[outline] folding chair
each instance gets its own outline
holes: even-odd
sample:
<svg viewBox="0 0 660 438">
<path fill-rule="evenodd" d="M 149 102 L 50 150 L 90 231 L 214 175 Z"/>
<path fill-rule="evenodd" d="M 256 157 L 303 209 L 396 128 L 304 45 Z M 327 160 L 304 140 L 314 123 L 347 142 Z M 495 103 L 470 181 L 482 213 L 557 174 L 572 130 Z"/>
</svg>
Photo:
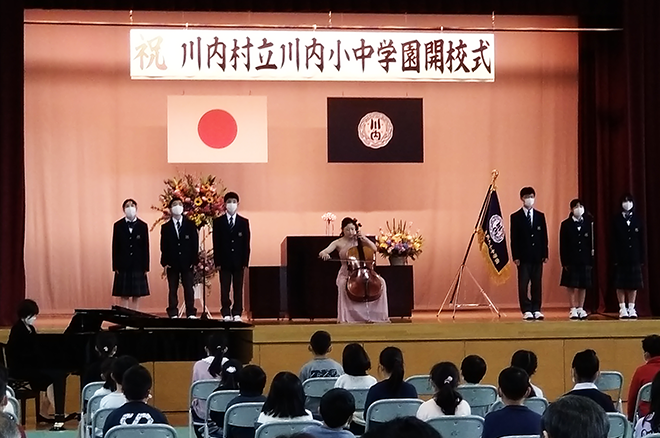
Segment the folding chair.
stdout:
<svg viewBox="0 0 660 438">
<path fill-rule="evenodd" d="M 404 380 L 414 386 L 419 396 L 431 396 L 435 394 L 436 390 L 433 385 L 430 379 L 429 375 L 413 375 Z"/>
<path fill-rule="evenodd" d="M 197 426 L 201 427 L 205 424 L 193 420 L 193 400 L 201 400 L 205 401 L 208 397 L 220 384 L 220 380 L 214 379 L 205 379 L 203 380 L 199 380 L 191 384 L 189 392 L 188 408 L 189 416 L 189 435 L 192 437 L 194 433 L 193 426 Z"/>
<path fill-rule="evenodd" d="M 210 394 L 206 400 L 206 406 L 204 428 L 204 437 L 209 438 L 209 429 L 210 413 L 211 411 L 216 412 L 225 413 L 227 408 L 228 403 L 239 395 L 239 390 L 222 390 L 220 391 L 216 391 Z"/>
<path fill-rule="evenodd" d="M 365 417 L 366 424 L 365 427 L 365 431 L 367 431 L 377 423 L 383 423 L 398 417 L 415 416 L 423 401 L 419 399 L 405 399 L 386 399 L 377 401 L 370 405 L 366 412 Z"/>
<path fill-rule="evenodd" d="M 325 393 L 334 388 L 337 378 L 331 377 L 322 377 L 318 378 L 312 378 L 308 379 L 303 382 L 303 389 L 306 397 L 305 404 L 306 409 L 308 409 L 313 413 L 317 413 L 321 398 Z"/>
<path fill-rule="evenodd" d="M 539 415 L 543 415 L 549 404 L 545 398 L 537 397 L 531 397 L 524 400 L 524 405 L 533 411 L 539 414 Z"/>
<path fill-rule="evenodd" d="M 80 408 L 81 419 L 81 423 L 85 424 L 86 422 L 85 416 L 87 411 L 87 407 L 89 400 L 94 394 L 98 389 L 102 388 L 105 382 L 101 381 L 93 382 L 88 384 L 82 389 L 80 399 L 81 403 Z"/>
<path fill-rule="evenodd" d="M 8 404 L 11 404 L 12 407 L 16 418 L 21 418 L 21 413 L 20 404 L 18 400 L 14 397 L 12 396 L 8 396 L 7 399 Z"/>
<path fill-rule="evenodd" d="M 457 386 L 457 391 L 461 394 L 463 398 L 470 406 L 472 415 L 483 417 L 489 412 L 489 408 L 498 400 L 497 388 L 491 385 L 470 384 L 466 385 Z"/>
<path fill-rule="evenodd" d="M 92 438 L 97 437 L 103 437 L 103 430 L 107 418 L 116 408 L 107 408 L 105 409 L 99 409 L 94 412 L 91 416 L 91 432 L 89 436 Z"/>
<path fill-rule="evenodd" d="M 322 425 L 320 421 L 310 420 L 301 421 L 295 420 L 291 420 L 289 421 L 283 421 L 264 424 L 257 429 L 255 434 L 255 438 L 273 438 L 281 436 L 288 436 L 302 431 L 309 426 L 318 425 Z"/>
<path fill-rule="evenodd" d="M 606 413 L 609 421 L 610 427 L 608 434 L 608 438 L 628 438 L 631 433 L 631 425 L 627 419 L 626 416 L 620 413 Z"/>
<path fill-rule="evenodd" d="M 227 438 L 229 428 L 242 428 L 255 430 L 255 424 L 263 408 L 263 402 L 252 402 L 248 403 L 242 403 L 236 404 L 228 408 L 225 413 L 223 428 L 223 437 Z"/>
<path fill-rule="evenodd" d="M 350 389 L 349 392 L 354 396 L 355 402 L 356 411 L 360 412 L 364 410 L 364 407 L 366 403 L 366 399 L 369 391 L 369 389 Z"/>
<path fill-rule="evenodd" d="M 613 392 L 617 410 L 621 411 L 622 407 L 622 402 L 621 398 L 622 394 L 622 390 L 624 383 L 624 379 L 622 373 L 615 371 L 601 371 L 599 377 L 595 382 L 595 384 L 600 391 L 605 392 Z"/>
<path fill-rule="evenodd" d="M 172 426 L 163 424 L 141 424 L 137 425 L 121 425 L 112 427 L 103 438 L 177 438 L 177 434 L 175 429 Z"/>
<path fill-rule="evenodd" d="M 92 437 L 92 421 L 94 413 L 99 410 L 101 400 L 104 398 L 104 395 L 94 395 L 88 400 L 87 407 L 87 412 L 82 417 L 81 421 L 83 428 L 84 437 Z"/>
<path fill-rule="evenodd" d="M 472 415 L 468 416 L 446 416 L 434 418 L 427 421 L 427 423 L 440 433 L 444 437 L 477 438 L 481 438 L 484 425 L 484 418 L 477 416 Z"/>
<path fill-rule="evenodd" d="M 638 392 L 635 407 L 633 420 L 632 424 L 636 424 L 639 418 L 639 406 L 641 402 L 650 402 L 651 388 L 652 383 L 648 383 L 643 385 Z"/>
</svg>

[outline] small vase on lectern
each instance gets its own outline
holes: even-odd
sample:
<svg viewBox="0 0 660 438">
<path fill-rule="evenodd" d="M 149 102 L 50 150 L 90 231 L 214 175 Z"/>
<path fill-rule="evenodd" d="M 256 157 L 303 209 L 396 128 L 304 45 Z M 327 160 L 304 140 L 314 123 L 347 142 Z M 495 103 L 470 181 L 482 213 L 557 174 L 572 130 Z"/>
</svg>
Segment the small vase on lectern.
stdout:
<svg viewBox="0 0 660 438">
<path fill-rule="evenodd" d="M 325 235 L 330 236 L 334 235 L 334 222 L 336 219 L 336 215 L 330 212 L 328 212 L 324 214 L 323 213 L 322 218 L 325 223 Z"/>
<path fill-rule="evenodd" d="M 407 256 L 391 256 L 390 255 L 389 260 L 391 266 L 400 266 L 407 265 Z"/>
</svg>

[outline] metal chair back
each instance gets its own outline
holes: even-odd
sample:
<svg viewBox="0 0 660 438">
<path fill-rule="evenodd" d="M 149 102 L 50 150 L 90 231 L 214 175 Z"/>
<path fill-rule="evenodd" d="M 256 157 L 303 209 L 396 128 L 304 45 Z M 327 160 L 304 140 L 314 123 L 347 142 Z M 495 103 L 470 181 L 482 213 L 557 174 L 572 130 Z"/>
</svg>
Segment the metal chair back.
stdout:
<svg viewBox="0 0 660 438">
<path fill-rule="evenodd" d="M 369 430 L 371 426 L 374 427 L 374 423 L 383 423 L 398 417 L 415 416 L 423 401 L 419 399 L 403 399 L 389 399 L 379 400 L 370 405 L 366 412 L 365 417 L 366 424 L 365 427 L 365 431 Z"/>
<path fill-rule="evenodd" d="M 122 425 L 113 427 L 105 434 L 104 438 L 177 438 L 177 432 L 172 426 L 163 424 L 140 424 L 138 425 Z"/>
<path fill-rule="evenodd" d="M 466 385 L 457 386 L 457 390 L 470 406 L 472 414 L 477 416 L 484 417 L 491 407 L 498 399 L 497 387 L 490 385 L 479 385 L 468 384 Z"/>
<path fill-rule="evenodd" d="M 445 416 L 431 419 L 426 422 L 440 433 L 443 438 L 481 438 L 484 425 L 484 418 L 477 416 L 472 415 L 468 416 Z"/>
</svg>

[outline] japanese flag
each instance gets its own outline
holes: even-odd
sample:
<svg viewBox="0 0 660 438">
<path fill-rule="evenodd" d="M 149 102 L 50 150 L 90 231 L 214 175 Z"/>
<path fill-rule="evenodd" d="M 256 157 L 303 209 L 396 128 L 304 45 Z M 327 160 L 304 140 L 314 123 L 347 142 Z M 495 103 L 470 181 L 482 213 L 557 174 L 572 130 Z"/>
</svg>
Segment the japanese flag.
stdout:
<svg viewBox="0 0 660 438">
<path fill-rule="evenodd" d="M 168 96 L 168 163 L 264 163 L 268 161 L 267 126 L 267 98 L 263 96 Z"/>
</svg>

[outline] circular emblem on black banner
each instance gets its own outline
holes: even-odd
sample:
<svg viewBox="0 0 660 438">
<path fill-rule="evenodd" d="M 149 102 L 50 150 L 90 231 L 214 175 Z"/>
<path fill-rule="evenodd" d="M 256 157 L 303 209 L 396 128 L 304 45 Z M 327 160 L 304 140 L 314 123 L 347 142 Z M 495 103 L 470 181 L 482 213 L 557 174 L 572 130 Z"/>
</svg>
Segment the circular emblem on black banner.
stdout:
<svg viewBox="0 0 660 438">
<path fill-rule="evenodd" d="M 392 138 L 394 127 L 389 117 L 381 112 L 371 112 L 362 117 L 358 125 L 358 135 L 363 144 L 368 147 L 374 149 L 378 149 L 387 145 Z"/>
<path fill-rule="evenodd" d="M 489 221 L 488 227 L 489 233 L 493 241 L 498 244 L 502 242 L 505 236 L 503 222 L 501 216 L 497 215 L 493 215 Z"/>
</svg>

